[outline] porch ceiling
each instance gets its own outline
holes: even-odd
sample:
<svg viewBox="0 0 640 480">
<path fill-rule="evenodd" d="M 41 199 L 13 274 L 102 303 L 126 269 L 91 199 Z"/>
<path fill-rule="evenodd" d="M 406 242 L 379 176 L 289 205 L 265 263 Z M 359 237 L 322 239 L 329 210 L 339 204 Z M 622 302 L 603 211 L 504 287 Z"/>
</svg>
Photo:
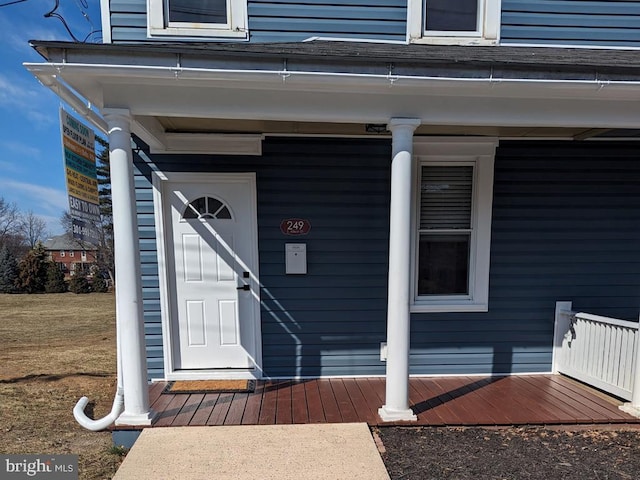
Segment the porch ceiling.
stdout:
<svg viewBox="0 0 640 480">
<path fill-rule="evenodd" d="M 364 123 L 334 123 L 239 120 L 215 118 L 193 118 L 160 116 L 152 118 L 138 118 L 144 124 L 153 121 L 157 121 L 166 133 L 210 133 L 237 134 L 256 133 L 271 135 L 325 135 L 370 136 L 391 135 L 385 130 L 386 124 Z M 575 128 L 519 127 L 505 126 L 482 126 L 422 125 L 416 129 L 416 135 L 435 135 L 474 136 L 538 138 L 561 138 L 578 140 L 612 134 L 615 130 L 607 129 Z M 634 136 L 639 132 L 633 132 Z"/>
<path fill-rule="evenodd" d="M 48 62 L 25 66 L 53 91 L 66 92 L 101 111 L 105 108 L 128 108 L 136 121 L 132 130 L 144 139 L 160 148 L 167 133 L 227 133 L 365 135 L 367 124 L 385 124 L 392 117 L 420 118 L 422 125 L 416 134 L 487 135 L 505 137 L 544 137 L 587 138 L 614 129 L 629 129 L 639 127 L 640 95 L 640 67 L 632 58 L 606 57 L 599 51 L 583 50 L 580 56 L 569 57 L 567 49 L 524 49 L 497 47 L 486 49 L 468 48 L 451 52 L 447 49 L 422 46 L 372 46 L 332 44 L 329 50 L 303 44 L 285 47 L 216 47 L 93 45 L 42 42 L 34 44 Z M 467 54 L 461 61 L 446 56 Z M 409 50 L 418 56 L 407 57 Z"/>
</svg>

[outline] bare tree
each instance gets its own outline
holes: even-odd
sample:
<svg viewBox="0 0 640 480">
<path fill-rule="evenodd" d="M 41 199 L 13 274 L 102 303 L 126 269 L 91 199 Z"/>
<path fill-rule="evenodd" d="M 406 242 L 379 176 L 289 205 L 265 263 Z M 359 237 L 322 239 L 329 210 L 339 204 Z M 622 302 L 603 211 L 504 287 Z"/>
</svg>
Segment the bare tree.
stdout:
<svg viewBox="0 0 640 480">
<path fill-rule="evenodd" d="M 19 247 L 22 242 L 19 231 L 20 223 L 20 213 L 15 202 L 8 202 L 2 197 L 0 197 L 0 249 L 4 246 L 12 250 L 16 247 Z"/>
<path fill-rule="evenodd" d="M 18 231 L 27 243 L 30 249 L 33 249 L 39 241 L 43 241 L 47 235 L 47 226 L 45 221 L 40 217 L 34 214 L 30 209 L 27 213 L 21 215 L 18 227 Z"/>
</svg>

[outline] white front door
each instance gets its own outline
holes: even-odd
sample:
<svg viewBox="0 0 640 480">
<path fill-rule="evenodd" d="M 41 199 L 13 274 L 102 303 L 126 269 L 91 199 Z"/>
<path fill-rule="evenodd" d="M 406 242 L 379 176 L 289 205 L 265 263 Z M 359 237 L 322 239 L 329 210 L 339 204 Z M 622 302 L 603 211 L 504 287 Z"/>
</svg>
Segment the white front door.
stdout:
<svg viewBox="0 0 640 480">
<path fill-rule="evenodd" d="M 258 344 L 259 286 L 257 276 L 257 245 L 255 205 L 255 177 L 238 174 L 205 174 L 196 182 L 168 182 L 165 194 L 169 196 L 167 204 L 170 223 L 172 276 L 174 280 L 172 311 L 171 334 L 173 370 L 252 369 L 256 367 Z"/>
</svg>

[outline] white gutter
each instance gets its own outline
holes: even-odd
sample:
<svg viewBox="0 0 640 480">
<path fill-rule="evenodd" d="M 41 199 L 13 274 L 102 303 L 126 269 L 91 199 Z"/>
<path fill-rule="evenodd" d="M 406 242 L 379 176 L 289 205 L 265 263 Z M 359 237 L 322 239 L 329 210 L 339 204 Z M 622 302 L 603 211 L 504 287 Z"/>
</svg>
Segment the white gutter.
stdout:
<svg viewBox="0 0 640 480">
<path fill-rule="evenodd" d="M 218 80 L 228 80 L 235 75 L 257 81 L 264 77 L 276 77 L 281 81 L 287 81 L 296 77 L 303 79 L 317 79 L 324 84 L 326 79 L 346 80 L 350 79 L 360 83 L 364 80 L 381 81 L 389 85 L 407 85 L 426 82 L 475 85 L 519 85 L 523 84 L 540 85 L 564 85 L 568 87 L 591 86 L 601 89 L 608 86 L 625 87 L 635 87 L 640 85 L 640 81 L 584 79 L 571 80 L 563 79 L 539 79 L 494 77 L 493 75 L 477 78 L 445 77 L 395 74 L 391 71 L 385 74 L 302 71 L 287 70 L 285 62 L 283 70 L 263 70 L 196 68 L 177 66 L 151 66 L 71 63 L 24 63 L 23 65 L 51 89 L 51 80 L 45 81 L 44 79 L 64 74 L 65 69 L 77 74 L 90 74 L 103 77 L 108 76 L 114 77 L 125 75 L 129 78 L 171 78 L 177 80 L 211 80 L 211 76 L 218 76 Z"/>
<path fill-rule="evenodd" d="M 48 75 L 38 74 L 31 70 L 42 84 L 50 89 L 60 98 L 91 123 L 95 127 L 105 134 L 107 134 L 107 125 L 103 118 L 96 113 L 91 107 L 91 102 L 84 103 L 80 96 L 74 92 L 60 81 L 57 75 Z"/>
<path fill-rule="evenodd" d="M 314 108 L 306 113 L 284 110 L 278 111 L 278 115 L 264 114 L 264 118 L 288 121 L 296 120 L 311 121 L 339 121 L 346 118 L 350 122 L 374 121 L 383 122 L 395 114 L 419 118 L 426 124 L 440 123 L 450 125 L 466 124 L 481 125 L 499 122 L 522 126 L 564 126 L 567 121 L 576 126 L 594 128 L 603 126 L 602 114 L 606 113 L 606 126 L 612 128 L 634 128 L 637 124 L 631 106 L 640 101 L 640 80 L 599 80 L 596 75 L 589 79 L 540 79 L 495 77 L 489 71 L 483 78 L 461 78 L 394 74 L 392 70 L 373 73 L 321 72 L 288 70 L 286 61 L 268 70 L 181 67 L 179 55 L 172 65 L 155 66 L 72 63 L 24 63 L 26 68 L 63 99 L 85 114 L 91 123 L 104 132 L 104 121 L 91 107 L 93 103 L 100 109 L 107 87 L 117 93 L 119 84 L 148 88 L 178 86 L 185 88 L 222 86 L 228 89 L 245 89 L 282 94 L 286 92 L 360 94 L 382 95 L 387 99 L 382 117 L 378 118 L 368 104 L 363 104 L 364 115 L 349 115 L 353 110 L 340 112 L 339 118 L 315 99 Z M 139 110 L 134 98 L 116 101 L 117 105 L 126 102 L 133 115 L 132 130 L 149 144 L 157 143 L 160 150 L 166 146 L 158 133 L 135 120 L 136 115 L 162 115 L 162 99 L 157 99 L 158 104 L 148 104 L 153 99 L 145 98 Z M 413 94 L 452 99 L 454 110 L 451 115 L 433 115 L 417 102 L 414 110 L 405 98 Z M 478 99 L 476 109 L 485 109 L 493 99 L 501 100 L 500 111 L 487 117 L 476 116 L 472 119 L 462 113 L 465 97 Z M 530 109 L 539 98 L 542 103 L 534 118 L 526 115 L 518 117 L 513 109 L 508 109 L 512 99 L 526 100 Z M 576 110 L 575 116 L 565 108 L 553 114 L 554 98 L 565 104 L 568 100 Z M 582 100 L 597 101 L 609 110 L 601 113 L 599 105 L 590 104 L 589 116 L 585 117 Z M 398 112 L 393 105 L 393 97 L 396 93 L 405 97 Z M 227 101 L 224 106 L 224 114 L 228 114 L 234 105 Z M 209 110 L 195 108 L 199 115 L 207 116 Z M 249 113 L 261 117 L 265 109 Z M 172 105 L 173 112 L 180 111 L 177 105 Z M 618 112 L 614 107 L 617 103 L 623 108 Z"/>
</svg>

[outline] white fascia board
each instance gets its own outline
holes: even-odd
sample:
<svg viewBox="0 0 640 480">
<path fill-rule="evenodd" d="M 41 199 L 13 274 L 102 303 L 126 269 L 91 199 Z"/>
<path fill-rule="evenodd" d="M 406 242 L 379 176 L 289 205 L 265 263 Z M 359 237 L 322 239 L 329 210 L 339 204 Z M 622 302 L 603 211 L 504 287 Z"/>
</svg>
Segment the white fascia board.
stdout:
<svg viewBox="0 0 640 480">
<path fill-rule="evenodd" d="M 265 136 L 261 134 L 222 134 L 200 133 L 179 133 L 165 132 L 164 128 L 155 117 L 134 117 L 132 128 L 133 132 L 143 140 L 150 148 L 151 153 L 200 153 L 230 155 L 243 155 L 260 156 L 262 152 L 262 142 Z"/>
<path fill-rule="evenodd" d="M 499 139 L 495 137 L 425 137 L 415 136 L 413 143 L 413 152 L 414 156 L 480 156 L 491 156 L 495 155 L 495 150 L 499 143 Z"/>
<path fill-rule="evenodd" d="M 638 128 L 638 101 L 582 100 L 565 100 L 553 98 L 516 99 L 463 96 L 435 96 L 411 94 L 382 95 L 376 94 L 335 93 L 330 95 L 320 92 L 272 91 L 267 96 L 264 90 L 239 90 L 232 88 L 218 88 L 214 95 L 208 91 L 164 89 L 156 90 L 129 89 L 121 87 L 108 94 L 115 104 L 129 105 L 134 115 L 179 116 L 190 118 L 218 118 L 308 122 L 369 123 L 386 123 L 389 118 L 398 117 L 420 118 L 423 124 L 434 125 L 487 126 L 505 125 L 527 127 L 537 127 Z"/>
<path fill-rule="evenodd" d="M 193 133 L 167 133 L 164 135 L 165 143 L 164 149 L 151 149 L 151 153 L 200 153 L 226 155 L 243 155 L 258 156 L 262 155 L 262 142 L 264 139 L 264 135 L 258 134 L 225 134 Z"/>
<path fill-rule="evenodd" d="M 97 106 L 126 105 L 135 116 L 169 116 L 294 121 L 386 123 L 392 117 L 420 118 L 423 124 L 457 125 L 565 126 L 596 128 L 638 128 L 637 113 L 640 101 L 640 81 L 557 80 L 474 78 L 452 78 L 309 72 L 204 69 L 125 65 L 68 64 L 26 64 L 27 68 L 40 78 L 61 78 Z"/>
<path fill-rule="evenodd" d="M 166 150 L 165 139 L 165 130 L 158 120 L 153 117 L 134 117 L 132 124 L 132 132 L 144 141 L 152 150 L 161 151 Z"/>
<path fill-rule="evenodd" d="M 246 88 L 270 90 L 277 86 L 277 90 L 290 90 L 336 92 L 348 91 L 393 94 L 404 89 L 434 90 L 438 95 L 480 95 L 494 97 L 533 98 L 549 98 L 549 95 L 566 99 L 589 98 L 640 100 L 640 81 L 565 80 L 513 78 L 469 78 L 366 74 L 304 71 L 203 69 L 127 65 L 67 64 L 24 64 L 35 74 L 58 75 L 71 85 L 84 79 L 86 83 L 124 85 L 136 84 L 131 80 L 139 79 L 141 88 L 170 84 L 174 86 L 208 86 L 233 83 L 234 88 Z M 634 93 L 636 98 L 630 98 L 628 93 Z"/>
</svg>

